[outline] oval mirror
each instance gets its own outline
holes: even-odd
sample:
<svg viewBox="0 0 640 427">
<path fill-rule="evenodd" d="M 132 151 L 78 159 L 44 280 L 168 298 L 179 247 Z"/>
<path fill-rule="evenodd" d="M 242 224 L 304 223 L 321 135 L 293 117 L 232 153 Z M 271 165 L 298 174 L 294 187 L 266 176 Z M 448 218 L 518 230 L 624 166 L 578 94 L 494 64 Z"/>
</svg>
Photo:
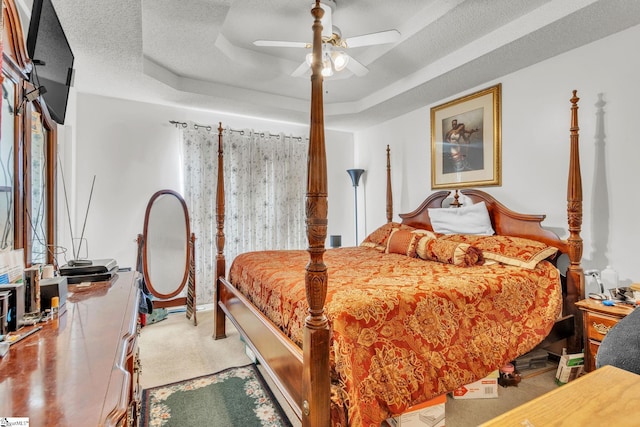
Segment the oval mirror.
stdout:
<svg viewBox="0 0 640 427">
<path fill-rule="evenodd" d="M 152 295 L 160 299 L 172 298 L 181 292 L 186 284 L 189 276 L 189 241 L 190 231 L 188 211 L 184 199 L 177 193 L 171 190 L 160 190 L 153 195 L 148 203 L 145 215 L 143 235 L 144 246 L 143 253 L 143 269 L 144 279 L 148 288 Z"/>
</svg>

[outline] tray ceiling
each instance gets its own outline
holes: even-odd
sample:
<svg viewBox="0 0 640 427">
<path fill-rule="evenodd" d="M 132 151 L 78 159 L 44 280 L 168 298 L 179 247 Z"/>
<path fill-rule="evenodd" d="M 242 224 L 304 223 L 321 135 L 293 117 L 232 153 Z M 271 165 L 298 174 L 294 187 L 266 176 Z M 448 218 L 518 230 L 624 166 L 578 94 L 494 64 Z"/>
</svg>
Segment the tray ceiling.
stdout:
<svg viewBox="0 0 640 427">
<path fill-rule="evenodd" d="M 293 0 L 144 0 L 140 1 L 122 0 L 52 0 L 76 57 L 75 87 L 78 92 L 245 115 L 306 124 L 309 116 L 310 79 L 308 74 L 293 78 L 291 74 L 304 60 L 307 50 L 298 48 L 253 46 L 253 40 L 261 39 L 309 42 L 312 34 L 311 1 Z M 332 22 L 347 37 L 396 28 L 402 35 L 397 43 L 346 49 L 348 53 L 370 70 L 366 75 L 359 77 L 344 71 L 324 80 L 325 122 L 328 128 L 351 130 L 364 128 L 432 103 L 640 23 L 640 2 L 633 0 L 394 0 L 338 0 Z"/>
</svg>

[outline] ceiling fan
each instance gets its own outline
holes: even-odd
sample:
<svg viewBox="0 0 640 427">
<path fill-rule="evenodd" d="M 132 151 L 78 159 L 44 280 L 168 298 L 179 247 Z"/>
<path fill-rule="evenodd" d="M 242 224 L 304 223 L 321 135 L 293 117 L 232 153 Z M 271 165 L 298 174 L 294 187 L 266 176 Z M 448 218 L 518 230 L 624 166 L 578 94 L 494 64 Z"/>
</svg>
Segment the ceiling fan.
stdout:
<svg viewBox="0 0 640 427">
<path fill-rule="evenodd" d="M 326 77 L 331 76 L 334 71 L 340 71 L 346 68 L 358 76 L 366 75 L 369 70 L 362 64 L 346 53 L 343 49 L 391 43 L 398 41 L 400 37 L 400 32 L 394 29 L 356 36 L 343 39 L 339 28 L 332 24 L 332 15 L 336 8 L 336 0 L 322 0 L 320 4 L 324 11 L 322 19 L 323 63 L 322 74 Z M 290 47 L 311 49 L 312 43 L 304 42 L 269 40 L 255 40 L 253 45 L 263 47 Z M 303 74 L 309 69 L 312 59 L 312 54 L 308 53 L 306 59 L 291 75 L 298 76 Z"/>
</svg>

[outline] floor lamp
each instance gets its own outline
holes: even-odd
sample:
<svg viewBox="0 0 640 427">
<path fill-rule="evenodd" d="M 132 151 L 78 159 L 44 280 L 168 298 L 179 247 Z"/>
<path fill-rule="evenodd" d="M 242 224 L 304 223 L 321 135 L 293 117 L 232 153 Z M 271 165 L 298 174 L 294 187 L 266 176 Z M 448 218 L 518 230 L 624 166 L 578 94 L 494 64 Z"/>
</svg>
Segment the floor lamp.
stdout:
<svg viewBox="0 0 640 427">
<path fill-rule="evenodd" d="M 358 244 L 358 226 L 357 193 L 357 189 L 361 175 L 366 171 L 362 169 L 350 169 L 346 171 L 351 177 L 354 189 L 354 193 L 355 215 L 355 233 L 356 247 Z"/>
</svg>

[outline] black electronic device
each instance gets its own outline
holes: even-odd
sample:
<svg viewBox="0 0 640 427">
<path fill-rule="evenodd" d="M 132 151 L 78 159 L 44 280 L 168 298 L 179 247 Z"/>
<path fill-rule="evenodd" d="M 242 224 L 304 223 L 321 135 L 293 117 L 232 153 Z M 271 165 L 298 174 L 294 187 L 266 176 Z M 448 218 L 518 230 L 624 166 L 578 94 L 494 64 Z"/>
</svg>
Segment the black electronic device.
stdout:
<svg viewBox="0 0 640 427">
<path fill-rule="evenodd" d="M 80 266 L 77 262 L 67 264 L 59 268 L 60 276 L 82 276 L 94 274 L 104 274 L 109 272 L 116 268 L 117 270 L 117 262 L 113 259 L 97 259 L 92 261 L 88 264 L 80 263 Z"/>
<path fill-rule="evenodd" d="M 99 282 L 108 281 L 112 279 L 114 275 L 118 272 L 118 267 L 116 266 L 110 270 L 103 272 L 95 273 L 79 274 L 66 276 L 68 284 L 78 284 L 86 282 Z"/>
<path fill-rule="evenodd" d="M 5 335 L 8 331 L 8 321 L 7 316 L 9 308 L 8 307 L 8 302 L 11 292 L 12 291 L 6 290 L 0 290 L 0 335 Z M 0 340 L 2 339 L 0 336 Z"/>
<path fill-rule="evenodd" d="M 68 262 L 68 266 L 73 267 L 85 266 L 89 266 L 93 264 L 94 263 L 90 260 L 71 260 Z"/>
<path fill-rule="evenodd" d="M 27 40 L 27 53 L 33 61 L 34 65 L 30 80 L 36 87 L 45 87 L 46 91 L 41 95 L 53 120 L 60 124 L 64 124 L 68 99 L 69 89 L 72 85 L 74 56 L 51 0 L 33 0 L 31 16 Z"/>
<path fill-rule="evenodd" d="M 25 310 L 25 287 L 24 283 L 12 283 L 10 284 L 0 284 L 0 291 L 7 290 L 11 291 L 8 302 L 7 321 L 8 331 L 16 331 L 22 327 L 23 325 Z"/>
<path fill-rule="evenodd" d="M 41 308 L 43 311 L 51 308 L 51 300 L 54 296 L 59 298 L 58 307 L 58 311 L 63 311 L 66 303 L 68 281 L 66 276 L 58 276 L 53 278 L 43 279 L 40 280 L 40 294 Z"/>
<path fill-rule="evenodd" d="M 34 313 L 36 314 L 40 312 L 40 266 L 38 265 L 37 265 L 23 269 L 24 296 L 24 304 L 25 314 L 30 313 Z"/>
</svg>

